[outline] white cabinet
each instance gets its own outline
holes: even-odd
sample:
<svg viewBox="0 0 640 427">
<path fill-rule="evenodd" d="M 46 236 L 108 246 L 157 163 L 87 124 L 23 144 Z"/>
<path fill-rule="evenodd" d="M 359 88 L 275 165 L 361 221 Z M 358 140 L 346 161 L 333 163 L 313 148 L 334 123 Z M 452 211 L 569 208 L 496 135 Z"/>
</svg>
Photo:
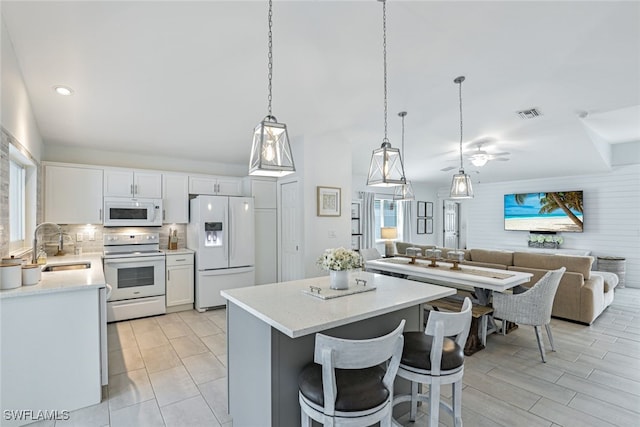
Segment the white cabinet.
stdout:
<svg viewBox="0 0 640 427">
<path fill-rule="evenodd" d="M 189 219 L 189 177 L 185 174 L 163 174 L 162 188 L 163 192 L 163 223 L 188 223 Z"/>
<path fill-rule="evenodd" d="M 189 176 L 189 194 L 241 196 L 242 192 L 242 179 L 233 177 L 200 176 Z"/>
<path fill-rule="evenodd" d="M 102 209 L 103 173 L 102 169 L 46 165 L 45 170 L 44 221 L 62 224 L 91 224 L 102 223 Z"/>
<path fill-rule="evenodd" d="M 188 304 L 192 305 L 184 309 L 192 309 L 194 300 L 194 264 L 193 253 L 186 252 L 175 254 L 168 253 L 166 256 L 166 303 L 167 307 L 178 306 Z"/>
<path fill-rule="evenodd" d="M 277 268 L 278 264 L 277 255 L 277 240 L 278 236 L 277 219 L 277 186 L 276 179 L 247 177 L 244 182 L 245 193 L 254 198 L 255 229 L 255 282 L 257 285 L 262 284 L 275 283 L 277 280 Z"/>
<path fill-rule="evenodd" d="M 136 171 L 119 169 L 104 169 L 104 197 L 130 197 L 153 198 L 162 198 L 162 174 L 155 172 Z"/>
</svg>

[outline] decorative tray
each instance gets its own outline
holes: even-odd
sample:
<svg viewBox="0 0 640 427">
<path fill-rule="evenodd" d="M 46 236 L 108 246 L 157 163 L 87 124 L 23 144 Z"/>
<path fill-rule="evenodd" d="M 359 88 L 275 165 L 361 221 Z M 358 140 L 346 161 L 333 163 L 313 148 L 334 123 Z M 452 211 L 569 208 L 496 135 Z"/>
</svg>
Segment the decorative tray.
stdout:
<svg viewBox="0 0 640 427">
<path fill-rule="evenodd" d="M 337 298 L 360 293 L 376 290 L 375 286 L 358 283 L 354 285 L 350 285 L 347 289 L 342 290 L 332 289 L 328 286 L 310 286 L 310 289 L 304 289 L 300 291 L 303 293 L 318 298 L 325 300 L 330 299 Z"/>
</svg>

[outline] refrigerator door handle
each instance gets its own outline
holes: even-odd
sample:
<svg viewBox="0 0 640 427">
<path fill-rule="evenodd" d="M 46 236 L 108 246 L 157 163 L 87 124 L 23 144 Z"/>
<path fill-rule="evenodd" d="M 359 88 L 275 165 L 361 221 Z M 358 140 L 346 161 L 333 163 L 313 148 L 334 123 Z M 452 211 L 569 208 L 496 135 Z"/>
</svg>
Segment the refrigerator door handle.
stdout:
<svg viewBox="0 0 640 427">
<path fill-rule="evenodd" d="M 223 234 L 224 241 L 223 246 L 224 244 L 224 259 L 228 261 L 229 259 L 230 234 L 231 228 L 230 220 L 228 210 L 228 205 L 226 210 L 225 208 L 224 215 L 224 225 L 225 223 L 227 228 Z"/>
</svg>

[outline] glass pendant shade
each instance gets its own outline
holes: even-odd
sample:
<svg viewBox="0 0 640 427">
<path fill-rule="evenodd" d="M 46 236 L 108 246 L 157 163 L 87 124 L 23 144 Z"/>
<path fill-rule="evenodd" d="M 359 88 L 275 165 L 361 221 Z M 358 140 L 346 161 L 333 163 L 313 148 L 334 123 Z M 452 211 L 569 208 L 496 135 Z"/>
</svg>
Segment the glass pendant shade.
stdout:
<svg viewBox="0 0 640 427">
<path fill-rule="evenodd" d="M 257 125 L 254 132 L 249 169 L 249 175 L 260 176 L 281 177 L 295 172 L 295 167 L 289 141 L 286 125 L 282 123 L 278 123 L 275 117 L 271 116 L 267 116 L 264 120 Z"/>
<path fill-rule="evenodd" d="M 399 149 L 393 148 L 389 142 L 385 140 L 380 148 L 374 150 L 372 155 L 367 182 L 367 186 L 389 187 L 401 185 L 405 184 L 404 172 Z"/>
<path fill-rule="evenodd" d="M 470 176 L 467 174 L 465 174 L 463 169 L 460 169 L 458 174 L 455 174 L 453 177 L 452 184 L 450 192 L 450 199 L 468 199 L 473 198 L 473 192 L 471 180 Z"/>
<path fill-rule="evenodd" d="M 394 192 L 393 200 L 398 201 L 408 201 L 415 200 L 415 195 L 410 181 L 406 181 L 406 184 L 402 185 L 396 186 Z"/>
</svg>

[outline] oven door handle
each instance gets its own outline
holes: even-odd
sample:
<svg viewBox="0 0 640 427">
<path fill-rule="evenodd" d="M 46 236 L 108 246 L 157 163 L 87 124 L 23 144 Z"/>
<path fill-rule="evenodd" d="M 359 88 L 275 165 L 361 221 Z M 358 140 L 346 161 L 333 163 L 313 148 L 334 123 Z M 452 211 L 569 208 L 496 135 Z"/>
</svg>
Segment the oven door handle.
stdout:
<svg viewBox="0 0 640 427">
<path fill-rule="evenodd" d="M 109 258 L 107 257 L 104 258 L 104 264 L 107 265 L 107 264 L 112 265 L 130 263 L 134 263 L 138 264 L 151 262 L 164 261 L 166 256 L 161 255 L 159 256 L 132 257 Z"/>
<path fill-rule="evenodd" d="M 106 297 L 107 300 L 111 297 L 113 289 L 111 285 L 110 284 L 106 284 L 106 290 L 107 288 Z"/>
</svg>

